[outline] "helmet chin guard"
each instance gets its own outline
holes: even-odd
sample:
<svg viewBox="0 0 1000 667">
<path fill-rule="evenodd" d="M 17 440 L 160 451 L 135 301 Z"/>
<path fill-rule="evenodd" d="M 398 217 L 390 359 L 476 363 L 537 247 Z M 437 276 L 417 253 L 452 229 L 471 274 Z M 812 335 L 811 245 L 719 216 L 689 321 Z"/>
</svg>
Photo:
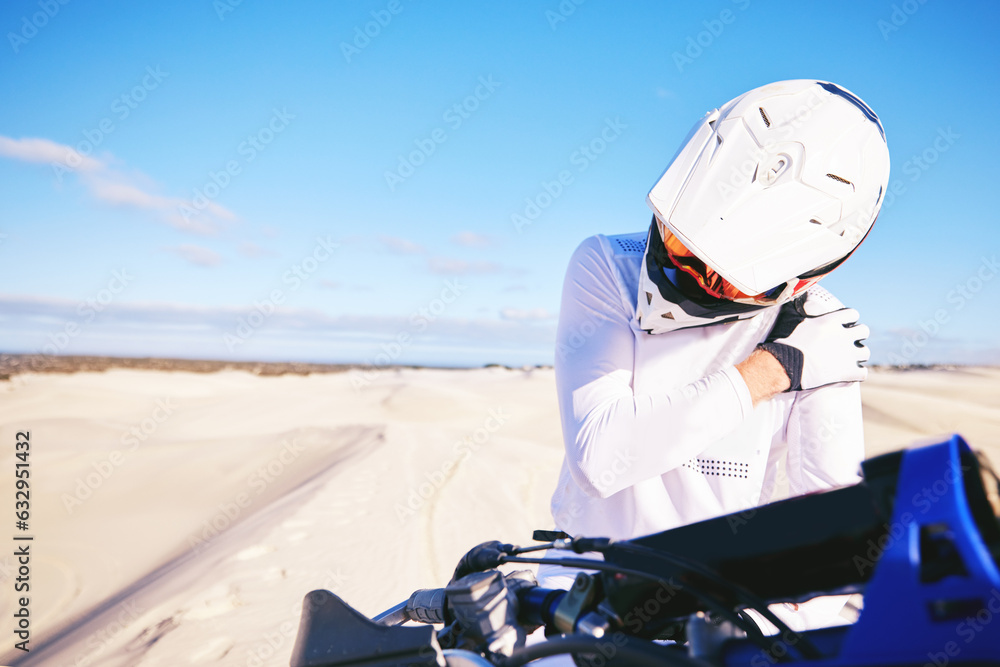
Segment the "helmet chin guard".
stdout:
<svg viewBox="0 0 1000 667">
<path fill-rule="evenodd" d="M 769 84 L 750 91 L 705 115 L 693 128 L 686 142 L 646 197 L 664 239 L 669 232 L 707 266 L 745 295 L 778 294 L 775 304 L 792 298 L 838 265 L 857 248 L 874 223 L 888 182 L 889 154 L 881 124 L 872 110 L 853 94 L 834 84 L 813 80 L 793 80 Z"/>
</svg>

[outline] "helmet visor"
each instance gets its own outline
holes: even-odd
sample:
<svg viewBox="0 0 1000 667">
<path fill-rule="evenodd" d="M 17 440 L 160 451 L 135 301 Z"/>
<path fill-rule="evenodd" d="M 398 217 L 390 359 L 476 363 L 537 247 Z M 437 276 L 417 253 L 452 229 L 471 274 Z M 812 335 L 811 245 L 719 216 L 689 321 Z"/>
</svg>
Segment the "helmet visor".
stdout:
<svg viewBox="0 0 1000 667">
<path fill-rule="evenodd" d="M 677 268 L 691 276 L 705 292 L 714 297 L 736 302 L 757 305 L 771 305 L 779 302 L 788 290 L 788 284 L 783 283 L 761 294 L 747 295 L 738 289 L 707 265 L 685 246 L 667 229 L 661 225 L 661 232 L 668 255 Z M 821 276 L 812 279 L 798 280 L 791 294 L 796 295 L 816 282 Z"/>
</svg>

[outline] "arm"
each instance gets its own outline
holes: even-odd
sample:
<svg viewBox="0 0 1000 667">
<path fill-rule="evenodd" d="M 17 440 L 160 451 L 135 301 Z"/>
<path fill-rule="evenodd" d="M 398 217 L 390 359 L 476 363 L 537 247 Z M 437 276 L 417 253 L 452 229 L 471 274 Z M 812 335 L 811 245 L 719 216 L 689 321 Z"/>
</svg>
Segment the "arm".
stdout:
<svg viewBox="0 0 1000 667">
<path fill-rule="evenodd" d="M 833 384 L 810 391 L 797 392 L 787 426 L 789 489 L 792 496 L 855 483 L 859 480 L 859 466 L 864 457 L 864 439 L 859 382 Z"/>
<path fill-rule="evenodd" d="M 556 380 L 568 466 L 577 484 L 587 493 L 604 498 L 643 480 L 668 472 L 701 452 L 707 446 L 736 428 L 752 411 L 754 397 L 740 371 L 731 366 L 669 393 L 637 396 L 633 391 L 634 336 L 631 325 L 632 314 L 619 292 L 614 274 L 597 237 L 583 241 L 571 260 L 564 285 L 556 347 Z M 768 392 L 764 387 L 777 385 L 766 356 L 753 360 L 744 368 L 757 388 L 757 401 Z M 665 446 L 661 434 L 669 434 L 670 446 Z"/>
<path fill-rule="evenodd" d="M 858 323 L 858 312 L 848 308 L 821 287 L 813 286 L 802 298 L 785 304 L 763 347 L 778 353 L 774 359 L 785 368 L 796 391 L 786 427 L 785 438 L 788 445 L 788 468 L 790 492 L 795 495 L 857 482 L 859 465 L 864 457 L 864 446 L 860 391 L 860 383 L 868 374 L 863 364 L 871 353 L 863 343 L 868 336 L 868 327 Z"/>
<path fill-rule="evenodd" d="M 747 359 L 735 366 L 746 383 L 751 395 L 753 406 L 756 407 L 759 403 L 787 390 L 790 386 L 789 378 L 780 362 L 768 351 L 758 348 L 753 351 Z"/>
</svg>

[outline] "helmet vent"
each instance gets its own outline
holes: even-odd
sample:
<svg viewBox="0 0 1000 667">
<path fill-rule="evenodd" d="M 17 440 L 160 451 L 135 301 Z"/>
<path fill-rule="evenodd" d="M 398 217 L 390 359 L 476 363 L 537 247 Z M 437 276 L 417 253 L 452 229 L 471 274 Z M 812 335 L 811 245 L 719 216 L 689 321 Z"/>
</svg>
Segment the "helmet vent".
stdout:
<svg viewBox="0 0 1000 667">
<path fill-rule="evenodd" d="M 836 181 L 849 185 L 853 187 L 853 183 L 848 180 L 841 177 L 837 175 L 831 173 L 827 173 L 826 176 Z"/>
<path fill-rule="evenodd" d="M 809 220 L 809 222 L 816 225 L 823 226 L 823 223 L 818 220 L 814 218 Z M 845 232 L 842 229 L 839 233 L 839 236 L 843 237 Z M 836 230 L 832 229 L 830 231 L 836 232 Z"/>
<path fill-rule="evenodd" d="M 771 124 L 770 120 L 765 112 L 762 107 L 758 107 L 761 117 L 767 128 L 770 128 Z"/>
</svg>

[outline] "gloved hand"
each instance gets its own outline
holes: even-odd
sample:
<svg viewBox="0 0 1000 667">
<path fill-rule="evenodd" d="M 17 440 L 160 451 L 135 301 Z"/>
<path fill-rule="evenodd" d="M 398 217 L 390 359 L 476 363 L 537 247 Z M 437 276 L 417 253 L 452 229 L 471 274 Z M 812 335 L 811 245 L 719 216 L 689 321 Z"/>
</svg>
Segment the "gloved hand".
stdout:
<svg viewBox="0 0 1000 667">
<path fill-rule="evenodd" d="M 870 358 L 870 350 L 860 342 L 869 336 L 871 330 L 865 325 L 856 323 L 860 315 L 856 310 L 846 308 L 822 288 L 813 287 L 806 293 L 782 306 L 778 317 L 765 342 L 757 346 L 772 354 L 784 368 L 791 384 L 789 391 L 807 390 L 834 383 L 863 381 L 867 376 L 867 369 L 861 365 Z"/>
<path fill-rule="evenodd" d="M 478 545 L 465 554 L 459 562 L 450 581 L 454 582 L 469 574 L 488 570 L 500 566 L 500 557 L 512 551 L 515 547 L 509 544 L 504 544 L 496 540 L 482 543 Z"/>
</svg>

